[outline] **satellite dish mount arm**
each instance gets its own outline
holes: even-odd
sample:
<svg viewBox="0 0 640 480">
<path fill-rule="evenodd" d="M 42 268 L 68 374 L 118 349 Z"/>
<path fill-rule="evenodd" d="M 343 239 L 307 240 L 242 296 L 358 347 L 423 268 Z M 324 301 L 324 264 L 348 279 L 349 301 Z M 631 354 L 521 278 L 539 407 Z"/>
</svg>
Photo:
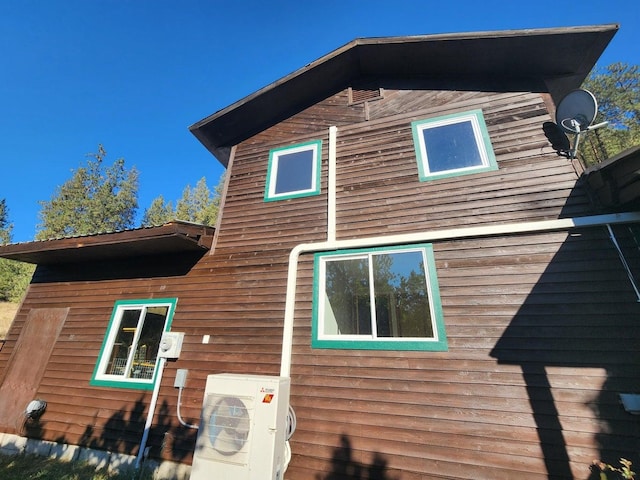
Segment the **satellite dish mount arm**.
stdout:
<svg viewBox="0 0 640 480">
<path fill-rule="evenodd" d="M 584 129 L 576 132 L 572 148 L 568 152 L 570 159 L 575 159 L 578 149 L 580 141 L 581 136 L 588 132 L 608 125 L 608 121 L 604 121 L 595 125 L 591 125 Z"/>
</svg>

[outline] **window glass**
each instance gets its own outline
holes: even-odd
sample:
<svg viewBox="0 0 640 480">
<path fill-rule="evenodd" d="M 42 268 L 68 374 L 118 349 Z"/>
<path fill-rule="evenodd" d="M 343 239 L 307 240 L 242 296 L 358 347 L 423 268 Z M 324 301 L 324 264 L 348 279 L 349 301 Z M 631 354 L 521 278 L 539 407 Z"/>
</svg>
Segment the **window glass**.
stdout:
<svg viewBox="0 0 640 480">
<path fill-rule="evenodd" d="M 368 258 L 349 258 L 326 262 L 325 292 L 326 296 L 326 313 L 324 319 L 324 334 L 371 334 L 371 319 L 369 289 Z"/>
<path fill-rule="evenodd" d="M 176 302 L 175 298 L 145 301 L 124 301 L 116 302 L 94 373 L 91 383 L 95 385 L 104 385 L 120 387 L 143 388 L 148 388 L 152 387 L 158 361 L 158 353 L 160 341 L 163 333 L 169 329 Z"/>
<path fill-rule="evenodd" d="M 320 180 L 319 175 L 321 155 L 321 140 L 270 150 L 266 185 L 265 190 L 265 201 L 278 200 L 320 194 Z"/>
<path fill-rule="evenodd" d="M 430 309 L 427 277 L 425 272 L 422 251 L 410 251 L 408 252 L 372 255 L 375 286 L 374 290 L 376 303 L 377 333 L 378 337 L 408 337 L 433 338 L 434 334 Z"/>
<path fill-rule="evenodd" d="M 299 191 L 307 190 L 312 186 L 314 153 L 312 149 L 285 154 L 280 154 L 277 159 L 275 194 L 282 194 Z"/>
<path fill-rule="evenodd" d="M 315 265 L 316 284 L 314 292 L 314 319 L 313 346 L 320 348 L 418 349 L 446 350 L 446 344 L 432 250 L 430 245 L 367 251 L 316 254 Z"/>
<path fill-rule="evenodd" d="M 412 124 L 416 153 L 421 181 L 450 176 L 493 170 L 497 169 L 497 166 L 481 110 L 475 110 L 470 112 L 414 122 Z"/>
</svg>

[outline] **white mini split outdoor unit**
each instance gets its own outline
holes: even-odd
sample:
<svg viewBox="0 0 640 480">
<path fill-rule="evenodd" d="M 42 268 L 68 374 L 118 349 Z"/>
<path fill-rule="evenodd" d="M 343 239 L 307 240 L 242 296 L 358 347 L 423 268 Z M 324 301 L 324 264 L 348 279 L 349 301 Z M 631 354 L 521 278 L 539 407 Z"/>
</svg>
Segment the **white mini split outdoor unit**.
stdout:
<svg viewBox="0 0 640 480">
<path fill-rule="evenodd" d="M 286 469 L 285 458 L 285 451 L 290 380 L 284 377 L 249 375 L 217 374 L 207 376 L 201 420 L 192 465 L 190 480 L 282 480 Z"/>
</svg>

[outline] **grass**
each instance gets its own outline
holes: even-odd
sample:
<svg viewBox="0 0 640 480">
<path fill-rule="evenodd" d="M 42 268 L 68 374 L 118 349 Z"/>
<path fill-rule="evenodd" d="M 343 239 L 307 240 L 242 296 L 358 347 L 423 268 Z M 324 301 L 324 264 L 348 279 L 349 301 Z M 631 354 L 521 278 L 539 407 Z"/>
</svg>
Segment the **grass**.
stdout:
<svg viewBox="0 0 640 480">
<path fill-rule="evenodd" d="M 19 303 L 4 302 L 0 302 L 0 340 L 5 338 L 10 326 L 19 307 Z"/>
<path fill-rule="evenodd" d="M 41 456 L 20 454 L 18 455 L 0 455 L 0 479 L 5 480 L 133 480 L 138 478 L 136 472 L 124 474 L 109 473 L 103 470 L 98 471 L 91 465 L 80 462 L 67 462 Z M 148 480 L 150 476 L 146 475 L 142 478 Z"/>
</svg>

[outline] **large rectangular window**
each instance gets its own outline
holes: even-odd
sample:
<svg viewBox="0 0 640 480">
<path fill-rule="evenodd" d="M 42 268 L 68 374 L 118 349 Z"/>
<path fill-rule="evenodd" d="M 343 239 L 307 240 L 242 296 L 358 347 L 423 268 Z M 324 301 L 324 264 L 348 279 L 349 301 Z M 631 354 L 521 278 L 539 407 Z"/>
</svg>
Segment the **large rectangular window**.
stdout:
<svg viewBox="0 0 640 480">
<path fill-rule="evenodd" d="M 176 305 L 176 299 L 156 299 L 152 300 L 132 300 L 116 301 L 91 382 L 91 385 L 149 389 L 153 388 L 158 362 L 158 353 L 160 341 L 163 333 L 169 330 Z"/>
<path fill-rule="evenodd" d="M 498 168 L 481 110 L 475 110 L 457 114 L 412 122 L 412 129 L 420 179 L 424 181 L 440 178 L 494 170 Z"/>
<path fill-rule="evenodd" d="M 411 350 L 448 350 L 446 341 L 432 247 L 428 244 L 368 250 L 352 250 L 315 254 L 314 309 L 313 318 L 312 347 L 320 348 Z"/>
<path fill-rule="evenodd" d="M 270 201 L 320 194 L 320 173 L 322 142 L 318 139 L 309 142 L 271 150 L 269 154 L 269 160 L 264 200 Z"/>
</svg>

